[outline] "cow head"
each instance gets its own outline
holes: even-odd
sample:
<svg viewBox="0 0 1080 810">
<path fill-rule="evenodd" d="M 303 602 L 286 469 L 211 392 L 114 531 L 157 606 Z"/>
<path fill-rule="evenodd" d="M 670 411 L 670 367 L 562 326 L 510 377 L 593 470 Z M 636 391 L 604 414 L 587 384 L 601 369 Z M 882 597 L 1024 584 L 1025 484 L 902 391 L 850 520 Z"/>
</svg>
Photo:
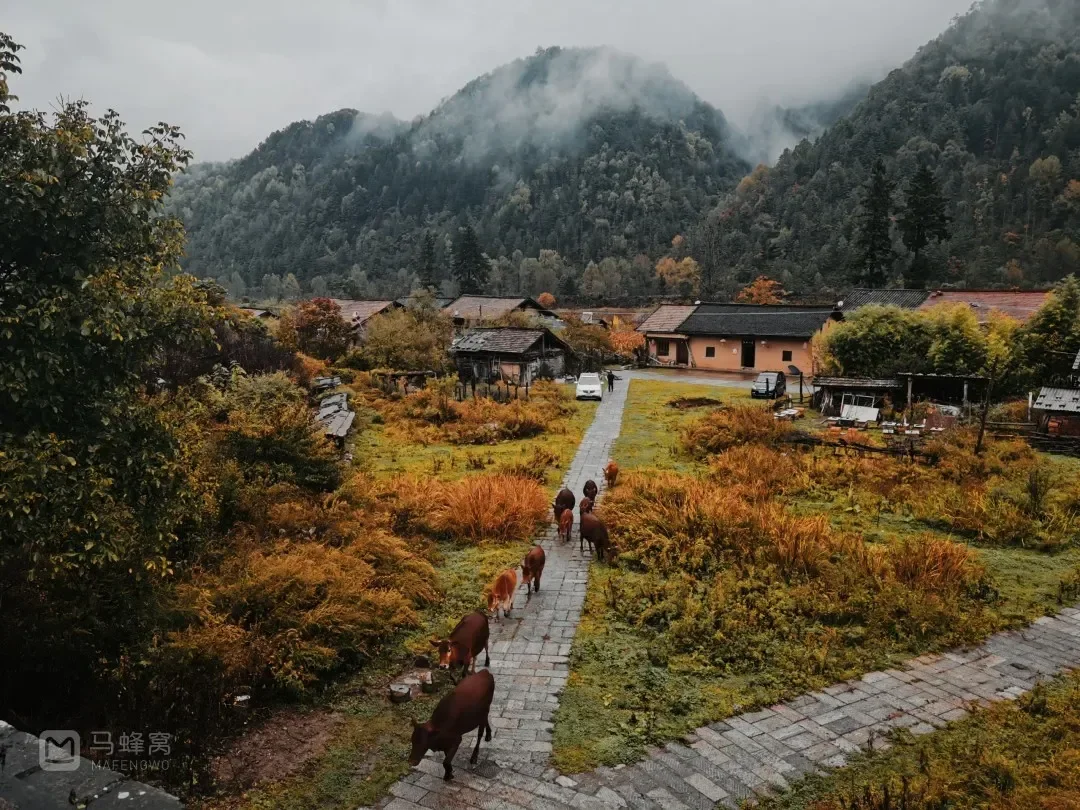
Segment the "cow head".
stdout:
<svg viewBox="0 0 1080 810">
<path fill-rule="evenodd" d="M 431 732 L 426 724 L 420 724 L 413 720 L 413 728 L 411 742 L 411 750 L 408 759 L 409 765 L 413 767 L 417 766 L 430 748 L 430 742 Z"/>
<path fill-rule="evenodd" d="M 455 664 L 460 663 L 462 659 L 460 644 L 449 640 L 431 639 L 431 645 L 437 650 L 439 665 L 440 669 L 446 670 Z"/>
</svg>

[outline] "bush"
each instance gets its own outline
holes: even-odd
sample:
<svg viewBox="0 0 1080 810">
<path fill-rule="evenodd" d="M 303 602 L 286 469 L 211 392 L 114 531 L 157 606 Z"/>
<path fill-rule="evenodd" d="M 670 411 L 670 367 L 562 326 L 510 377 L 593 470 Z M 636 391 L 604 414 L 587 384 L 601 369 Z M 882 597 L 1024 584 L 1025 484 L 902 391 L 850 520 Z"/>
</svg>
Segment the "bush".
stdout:
<svg viewBox="0 0 1080 810">
<path fill-rule="evenodd" d="M 700 458 L 723 451 L 735 446 L 751 442 L 773 445 L 792 429 L 790 423 L 775 419 L 770 409 L 752 405 L 740 405 L 713 411 L 687 426 L 683 431 L 681 439 L 682 447 L 693 457 Z"/>
<path fill-rule="evenodd" d="M 540 524 L 547 516 L 549 504 L 544 489 L 533 479 L 497 474 L 469 475 L 457 481 L 420 480 L 410 475 L 400 476 L 379 486 L 379 507 L 389 515 L 390 524 L 397 532 L 425 534 L 472 544 L 524 542 L 532 537 Z"/>
</svg>

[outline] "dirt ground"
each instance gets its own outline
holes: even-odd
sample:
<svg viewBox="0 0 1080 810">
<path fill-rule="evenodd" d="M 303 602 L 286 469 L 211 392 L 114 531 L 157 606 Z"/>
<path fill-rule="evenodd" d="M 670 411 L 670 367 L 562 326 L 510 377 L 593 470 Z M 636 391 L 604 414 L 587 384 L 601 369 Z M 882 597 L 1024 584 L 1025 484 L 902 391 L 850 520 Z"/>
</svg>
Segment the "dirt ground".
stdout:
<svg viewBox="0 0 1080 810">
<path fill-rule="evenodd" d="M 215 758 L 212 766 L 215 778 L 222 791 L 231 793 L 285 778 L 319 755 L 333 738 L 344 719 L 340 714 L 324 710 L 306 711 L 291 708 L 279 711 L 266 720 L 252 727 L 231 742 L 227 750 Z"/>
</svg>

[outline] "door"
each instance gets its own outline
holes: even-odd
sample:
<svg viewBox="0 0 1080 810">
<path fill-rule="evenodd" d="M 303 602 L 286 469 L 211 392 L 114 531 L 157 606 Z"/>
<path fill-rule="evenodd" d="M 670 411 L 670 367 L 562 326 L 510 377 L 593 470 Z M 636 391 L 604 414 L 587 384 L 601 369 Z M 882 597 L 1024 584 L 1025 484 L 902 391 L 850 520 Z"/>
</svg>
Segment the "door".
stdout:
<svg viewBox="0 0 1080 810">
<path fill-rule="evenodd" d="M 679 365 L 688 365 L 689 363 L 688 347 L 686 341 L 680 341 L 682 340 L 676 342 L 676 363 Z"/>
<path fill-rule="evenodd" d="M 756 348 L 754 339 L 744 339 L 742 343 L 742 368 L 755 368 L 755 363 Z"/>
</svg>

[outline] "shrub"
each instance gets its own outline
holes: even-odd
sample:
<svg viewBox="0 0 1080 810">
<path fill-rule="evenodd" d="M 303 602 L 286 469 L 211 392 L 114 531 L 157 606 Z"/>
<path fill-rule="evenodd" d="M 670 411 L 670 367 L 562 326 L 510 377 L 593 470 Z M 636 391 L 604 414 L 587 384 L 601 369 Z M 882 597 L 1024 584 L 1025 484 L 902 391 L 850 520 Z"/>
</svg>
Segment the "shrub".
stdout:
<svg viewBox="0 0 1080 810">
<path fill-rule="evenodd" d="M 498 474 L 471 475 L 457 481 L 420 480 L 408 474 L 378 485 L 378 507 L 386 513 L 395 532 L 410 534 L 424 534 L 474 544 L 523 542 L 532 537 L 538 526 L 547 517 L 548 503 L 544 489 L 534 479 Z"/>
<path fill-rule="evenodd" d="M 740 405 L 713 411 L 685 428 L 681 438 L 683 448 L 693 457 L 700 458 L 723 451 L 738 445 L 753 442 L 771 445 L 778 443 L 783 436 L 791 430 L 790 423 L 776 420 L 769 409 L 751 405 Z"/>
<path fill-rule="evenodd" d="M 974 553 L 966 546 L 929 535 L 915 537 L 903 537 L 890 546 L 888 556 L 894 574 L 898 581 L 910 587 L 930 592 L 959 592 L 973 585 L 984 576 L 984 570 L 976 561 Z"/>
<path fill-rule="evenodd" d="M 536 481 L 503 475 L 470 476 L 445 485 L 438 504 L 431 515 L 430 524 L 434 531 L 470 543 L 494 542 L 501 543 L 523 542 L 532 537 L 538 526 L 547 517 L 548 503 L 544 490 Z"/>
</svg>

